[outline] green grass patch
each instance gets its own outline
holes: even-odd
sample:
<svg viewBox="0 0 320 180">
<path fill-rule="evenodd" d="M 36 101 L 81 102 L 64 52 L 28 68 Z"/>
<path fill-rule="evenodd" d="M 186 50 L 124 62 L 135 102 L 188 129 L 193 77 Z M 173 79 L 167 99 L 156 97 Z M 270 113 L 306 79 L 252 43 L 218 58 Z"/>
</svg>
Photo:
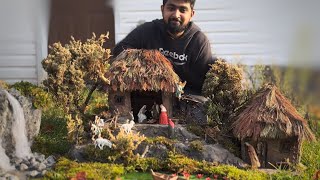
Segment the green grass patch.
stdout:
<svg viewBox="0 0 320 180">
<path fill-rule="evenodd" d="M 42 117 L 40 131 L 39 135 L 36 137 L 32 145 L 32 151 L 35 152 L 39 152 L 46 155 L 47 156 L 54 154 L 55 155 L 63 155 L 67 153 L 70 149 L 71 148 L 71 144 L 67 139 L 67 129 L 66 120 L 64 119 L 62 111 L 58 108 L 54 108 L 43 112 Z"/>
<path fill-rule="evenodd" d="M 152 178 L 152 177 L 151 173 L 146 173 L 136 172 L 132 172 L 134 173 L 129 173 L 122 176 L 121 179 L 122 180 L 151 180 Z"/>
</svg>

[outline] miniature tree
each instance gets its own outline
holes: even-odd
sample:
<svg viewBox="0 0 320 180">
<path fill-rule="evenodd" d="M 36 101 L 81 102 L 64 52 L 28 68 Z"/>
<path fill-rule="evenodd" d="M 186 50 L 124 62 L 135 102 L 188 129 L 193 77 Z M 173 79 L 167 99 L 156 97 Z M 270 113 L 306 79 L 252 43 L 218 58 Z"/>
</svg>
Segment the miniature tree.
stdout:
<svg viewBox="0 0 320 180">
<path fill-rule="evenodd" d="M 210 69 L 206 75 L 206 78 L 203 87 L 203 94 L 211 99 L 208 104 L 207 114 L 211 122 L 214 123 L 213 125 L 226 125 L 228 118 L 234 113 L 235 109 L 239 107 L 243 101 L 243 91 L 242 84 L 243 76 L 242 69 L 237 65 L 233 65 L 226 62 L 220 59 L 212 65 Z M 226 127 L 222 126 L 220 127 Z"/>
<path fill-rule="evenodd" d="M 94 91 L 99 87 L 109 83 L 109 80 L 104 76 L 109 66 L 108 61 L 110 54 L 110 49 L 103 48 L 103 45 L 106 39 L 108 39 L 108 35 L 102 35 L 97 39 L 94 33 L 92 38 L 83 43 L 82 42 L 71 37 L 71 41 L 63 46 L 59 42 L 49 46 L 50 52 L 47 57 L 42 62 L 43 67 L 48 75 L 47 79 L 43 82 L 44 86 L 53 94 L 56 101 L 58 103 L 63 107 L 65 112 L 68 126 L 68 135 L 71 140 L 78 143 L 80 139 L 80 135 L 83 131 L 82 118 L 91 96 Z"/>
</svg>

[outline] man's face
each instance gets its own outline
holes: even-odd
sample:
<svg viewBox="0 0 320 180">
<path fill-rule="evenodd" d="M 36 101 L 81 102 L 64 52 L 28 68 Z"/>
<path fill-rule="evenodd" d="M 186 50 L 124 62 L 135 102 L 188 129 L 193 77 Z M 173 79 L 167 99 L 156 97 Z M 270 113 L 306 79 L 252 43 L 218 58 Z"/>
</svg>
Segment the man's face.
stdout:
<svg viewBox="0 0 320 180">
<path fill-rule="evenodd" d="M 183 34 L 183 33 L 194 14 L 194 10 L 191 7 L 190 3 L 186 2 L 183 0 L 168 0 L 166 4 L 161 6 L 162 15 L 165 23 L 167 26 L 167 30 L 172 34 L 176 36 Z"/>
</svg>

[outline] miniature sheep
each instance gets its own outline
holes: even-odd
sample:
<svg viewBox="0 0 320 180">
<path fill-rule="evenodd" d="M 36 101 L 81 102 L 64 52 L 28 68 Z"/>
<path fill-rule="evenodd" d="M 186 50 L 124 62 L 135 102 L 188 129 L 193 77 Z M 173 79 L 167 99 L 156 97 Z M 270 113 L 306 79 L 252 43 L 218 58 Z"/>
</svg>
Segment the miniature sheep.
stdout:
<svg viewBox="0 0 320 180">
<path fill-rule="evenodd" d="M 92 123 L 91 125 L 92 139 L 93 141 L 94 139 L 95 136 L 101 137 L 102 128 L 98 127 L 97 125 Z"/>
<path fill-rule="evenodd" d="M 99 150 L 103 150 L 103 147 L 106 146 L 110 148 L 112 147 L 112 142 L 107 139 L 100 137 L 95 140 L 94 141 L 95 149 L 97 146 L 101 149 Z"/>
<path fill-rule="evenodd" d="M 104 119 L 102 119 L 98 116 L 95 116 L 95 124 L 99 127 L 104 127 Z"/>
<path fill-rule="evenodd" d="M 121 126 L 122 130 L 123 128 L 124 130 L 128 135 L 131 131 L 131 130 L 135 123 L 132 119 L 129 123 L 123 124 Z"/>
</svg>

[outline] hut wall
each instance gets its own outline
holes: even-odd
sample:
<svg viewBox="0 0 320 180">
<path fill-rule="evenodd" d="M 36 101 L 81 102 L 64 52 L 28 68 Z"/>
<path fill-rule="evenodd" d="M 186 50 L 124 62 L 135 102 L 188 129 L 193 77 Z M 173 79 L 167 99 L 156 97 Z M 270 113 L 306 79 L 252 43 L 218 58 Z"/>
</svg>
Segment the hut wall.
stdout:
<svg viewBox="0 0 320 180">
<path fill-rule="evenodd" d="M 279 162 L 283 162 L 286 160 L 284 159 L 289 159 L 290 162 L 297 162 L 297 154 L 299 154 L 298 148 L 298 144 L 297 140 L 295 143 L 294 138 L 287 138 L 289 139 L 270 140 L 267 141 L 268 145 L 267 158 L 268 162 L 274 165 L 275 165 Z M 268 167 L 273 167 L 270 165 L 268 165 Z"/>
<path fill-rule="evenodd" d="M 267 139 L 269 140 L 263 140 L 262 142 L 266 141 L 267 150 L 266 157 L 267 155 L 266 161 L 268 162 L 264 162 L 264 160 L 259 158 L 261 158 L 257 149 L 257 146 L 258 142 L 247 139 L 241 142 L 241 154 L 242 158 L 246 163 L 250 164 L 250 160 L 246 146 L 244 143 L 247 142 L 251 144 L 255 149 L 262 167 L 264 167 L 273 168 L 272 164 L 273 165 L 276 166 L 278 162 L 283 162 L 286 160 L 284 159 L 289 159 L 290 162 L 297 163 L 299 162 L 300 153 L 300 149 L 301 145 L 300 144 L 297 140 L 297 138 L 293 137 L 294 138 L 281 139 L 273 140 Z M 269 164 L 270 162 L 272 165 Z"/>
<path fill-rule="evenodd" d="M 131 111 L 131 97 L 129 92 L 109 92 L 109 98 L 108 96 L 109 105 L 110 109 L 118 109 L 120 114 L 120 119 L 125 118 L 129 118 L 130 116 L 129 112 Z"/>
<path fill-rule="evenodd" d="M 162 92 L 162 101 L 164 106 L 166 107 L 167 111 L 168 117 L 172 117 L 173 111 L 173 100 L 172 93 L 164 92 Z"/>
</svg>

